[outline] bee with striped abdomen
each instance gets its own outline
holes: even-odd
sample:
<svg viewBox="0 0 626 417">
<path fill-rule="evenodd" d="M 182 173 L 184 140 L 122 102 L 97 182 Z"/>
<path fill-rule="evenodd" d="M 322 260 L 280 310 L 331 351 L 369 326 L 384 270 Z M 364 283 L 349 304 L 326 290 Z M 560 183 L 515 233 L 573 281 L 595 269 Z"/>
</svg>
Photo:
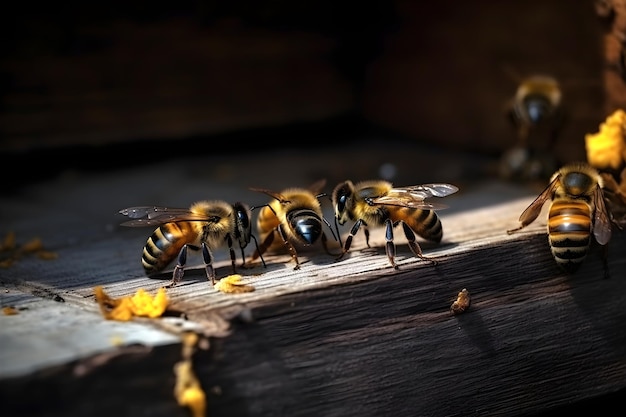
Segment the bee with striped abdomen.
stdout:
<svg viewBox="0 0 626 417">
<path fill-rule="evenodd" d="M 549 184 L 540 194 L 522 213 L 519 218 L 521 226 L 506 232 L 510 234 L 523 228 L 532 223 L 539 215 L 545 202 L 551 200 L 548 216 L 548 238 L 552 254 L 558 265 L 567 272 L 571 273 L 578 269 L 589 251 L 592 233 L 599 245 L 606 245 L 611 237 L 611 217 L 607 209 L 602 189 L 603 181 L 597 170 L 586 163 L 572 163 L 564 166 L 553 174 Z"/>
<path fill-rule="evenodd" d="M 391 183 L 381 180 L 366 181 L 355 184 L 348 180 L 337 185 L 334 190 L 332 196 L 336 222 L 341 225 L 345 224 L 348 220 L 355 222 L 350 231 L 343 248 L 340 258 L 348 252 L 353 238 L 363 226 L 367 245 L 369 248 L 369 232 L 368 227 L 385 226 L 386 230 L 386 251 L 389 261 L 394 268 L 398 268 L 395 262 L 396 249 L 393 240 L 393 228 L 401 223 L 411 251 L 418 257 L 427 260 L 416 240 L 415 233 L 427 240 L 438 243 L 442 240 L 443 231 L 441 222 L 434 210 L 445 208 L 445 205 L 424 201 L 429 197 L 443 197 L 454 193 L 459 190 L 456 186 L 448 184 L 429 184 L 401 187 L 394 187 Z"/>
<path fill-rule="evenodd" d="M 163 270 L 177 257 L 177 263 L 174 269 L 170 286 L 175 285 L 183 278 L 188 249 L 201 250 L 208 279 L 215 285 L 216 275 L 213 266 L 212 250 L 225 246 L 229 248 L 233 272 L 236 273 L 236 258 L 232 243 L 237 243 L 241 251 L 242 259 L 242 267 L 246 267 L 244 249 L 252 239 L 258 247 L 256 240 L 251 231 L 251 209 L 243 203 L 230 204 L 221 200 L 195 202 L 189 209 L 150 206 L 132 207 L 118 211 L 132 220 L 122 223 L 123 226 L 139 227 L 144 226 L 158 226 L 147 240 L 142 256 L 142 264 L 147 275 L 153 275 Z"/>
<path fill-rule="evenodd" d="M 273 198 L 272 202 L 258 207 L 260 209 L 257 220 L 257 229 L 261 243 L 258 249 L 253 253 L 252 261 L 268 250 L 275 251 L 282 247 L 286 248 L 296 264 L 295 269 L 300 269 L 300 264 L 295 245 L 309 246 L 320 240 L 326 252 L 332 254 L 329 250 L 326 235 L 323 230 L 323 224 L 327 225 L 331 231 L 330 224 L 325 220 L 318 198 L 322 195 L 322 190 L 325 184 L 325 179 L 315 183 L 308 188 L 288 188 L 280 192 L 276 192 L 265 189 L 251 188 L 251 190 L 261 192 Z"/>
</svg>

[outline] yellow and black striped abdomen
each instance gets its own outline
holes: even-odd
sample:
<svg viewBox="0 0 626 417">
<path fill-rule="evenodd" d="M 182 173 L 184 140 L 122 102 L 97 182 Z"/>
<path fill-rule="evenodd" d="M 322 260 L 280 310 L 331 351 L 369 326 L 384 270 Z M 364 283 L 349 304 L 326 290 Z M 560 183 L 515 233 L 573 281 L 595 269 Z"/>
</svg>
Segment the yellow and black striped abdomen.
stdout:
<svg viewBox="0 0 626 417">
<path fill-rule="evenodd" d="M 552 204 L 549 211 L 548 222 L 548 235 L 552 253 L 557 263 L 567 271 L 571 272 L 575 271 L 586 256 L 589 250 L 590 245 L 592 228 L 591 213 L 592 209 L 586 201 L 580 200 L 556 199 Z"/>
<path fill-rule="evenodd" d="M 274 233 L 274 230 L 279 226 L 280 222 L 279 218 L 277 216 L 277 210 L 281 210 L 280 202 L 273 201 L 269 204 L 275 209 L 273 210 L 266 206 L 262 207 L 259 212 L 257 219 L 257 230 L 260 241 L 264 241 L 269 233 Z M 269 249 L 270 250 L 274 250 L 284 245 L 280 239 L 275 239 Z"/>
<path fill-rule="evenodd" d="M 156 273 L 164 269 L 178 254 L 185 243 L 193 242 L 196 238 L 195 233 L 188 222 L 182 222 L 178 223 L 167 223 L 157 228 L 147 240 L 142 256 L 142 264 L 145 271 L 148 275 Z"/>
<path fill-rule="evenodd" d="M 435 211 L 400 207 L 388 207 L 390 211 L 390 216 L 393 222 L 403 221 L 412 228 L 411 229 L 421 237 L 432 242 L 440 242 L 443 235 L 443 231 L 441 222 Z"/>
</svg>

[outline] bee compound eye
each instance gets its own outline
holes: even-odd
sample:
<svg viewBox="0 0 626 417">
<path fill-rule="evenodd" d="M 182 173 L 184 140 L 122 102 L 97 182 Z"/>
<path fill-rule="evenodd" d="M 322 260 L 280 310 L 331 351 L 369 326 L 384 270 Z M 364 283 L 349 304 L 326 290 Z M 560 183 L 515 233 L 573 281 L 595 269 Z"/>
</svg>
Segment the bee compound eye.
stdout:
<svg viewBox="0 0 626 417">
<path fill-rule="evenodd" d="M 242 228 L 246 229 L 250 227 L 250 220 L 248 214 L 244 211 L 238 211 L 237 214 L 238 219 L 242 227 Z"/>
<path fill-rule="evenodd" d="M 339 212 L 343 212 L 345 209 L 347 200 L 347 196 L 344 194 L 340 196 L 337 201 L 337 208 Z"/>
</svg>

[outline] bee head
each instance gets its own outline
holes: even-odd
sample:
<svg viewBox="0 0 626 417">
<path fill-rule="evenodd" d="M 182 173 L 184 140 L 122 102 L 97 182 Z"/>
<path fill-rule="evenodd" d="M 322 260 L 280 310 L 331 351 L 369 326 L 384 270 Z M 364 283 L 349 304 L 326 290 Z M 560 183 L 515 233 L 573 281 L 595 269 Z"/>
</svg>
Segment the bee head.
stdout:
<svg viewBox="0 0 626 417">
<path fill-rule="evenodd" d="M 350 181 L 345 181 L 345 182 L 338 184 L 335 188 L 332 194 L 332 200 L 336 219 L 342 226 L 349 218 L 349 212 L 351 209 L 353 203 L 352 199 L 354 194 L 354 184 Z"/>
<path fill-rule="evenodd" d="M 561 182 L 569 195 L 578 196 L 585 194 L 587 194 L 594 189 L 596 182 L 591 176 L 584 172 L 573 171 L 565 174 L 561 177 Z"/>
<path fill-rule="evenodd" d="M 513 117 L 517 123 L 526 124 L 530 127 L 539 125 L 550 121 L 556 123 L 555 117 L 561 105 L 561 90 L 558 82 L 555 78 L 544 75 L 534 75 L 524 80 L 518 87 L 514 101 L 513 110 Z"/>
<path fill-rule="evenodd" d="M 552 104 L 549 98 L 542 94 L 530 94 L 524 98 L 524 108 L 529 120 L 533 125 L 537 125 L 550 118 L 553 110 Z"/>
<path fill-rule="evenodd" d="M 241 248 L 245 248 L 251 239 L 251 211 L 248 206 L 242 203 L 236 202 L 238 203 L 233 204 L 235 225 L 234 230 L 234 238 L 238 241 Z"/>
</svg>

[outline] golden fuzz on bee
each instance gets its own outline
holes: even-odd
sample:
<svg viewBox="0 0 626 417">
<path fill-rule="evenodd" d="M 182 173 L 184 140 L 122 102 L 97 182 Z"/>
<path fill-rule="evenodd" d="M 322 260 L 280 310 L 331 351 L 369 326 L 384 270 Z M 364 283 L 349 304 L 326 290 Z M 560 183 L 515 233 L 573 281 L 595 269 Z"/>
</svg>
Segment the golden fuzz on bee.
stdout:
<svg viewBox="0 0 626 417">
<path fill-rule="evenodd" d="M 442 240 L 443 228 L 440 220 L 435 211 L 447 206 L 425 200 L 430 197 L 442 197 L 455 193 L 459 189 L 452 184 L 438 183 L 404 186 L 393 186 L 390 182 L 382 180 L 371 180 L 354 183 L 350 179 L 335 185 L 331 198 L 334 210 L 337 230 L 339 234 L 338 226 L 350 222 L 352 227 L 345 241 L 339 258 L 343 257 L 349 250 L 354 237 L 362 227 L 364 231 L 366 244 L 369 248 L 369 234 L 368 227 L 375 227 L 380 226 L 385 228 L 386 244 L 385 248 L 389 262 L 394 269 L 398 269 L 395 259 L 396 248 L 393 239 L 393 228 L 397 225 L 401 225 L 403 231 L 410 249 L 415 256 L 421 259 L 436 262 L 423 255 L 422 250 L 416 238 L 416 234 L 429 241 L 438 243 Z"/>
<path fill-rule="evenodd" d="M 587 157 L 589 164 L 596 168 L 601 170 L 608 169 L 617 170 L 622 167 L 626 159 L 626 145 L 624 141 L 624 137 L 626 129 L 626 112 L 620 109 L 618 109 L 606 118 L 604 122 L 600 124 L 598 133 L 585 134 L 585 141 Z"/>
<path fill-rule="evenodd" d="M 466 311 L 470 306 L 471 302 L 471 298 L 468 290 L 465 288 L 458 293 L 457 298 L 452 304 L 450 308 L 453 314 L 460 314 Z"/>
<path fill-rule="evenodd" d="M 539 195 L 522 213 L 519 218 L 520 226 L 506 232 L 510 234 L 520 230 L 535 221 L 541 212 L 544 203 L 550 201 L 547 228 L 548 240 L 554 259 L 563 270 L 569 273 L 574 273 L 589 253 L 592 235 L 599 245 L 605 245 L 609 242 L 612 232 L 611 220 L 612 216 L 607 207 L 603 190 L 603 179 L 598 170 L 585 162 L 574 162 L 561 167 L 552 177 L 548 185 Z"/>
<path fill-rule="evenodd" d="M 244 250 L 252 239 L 257 246 L 256 237 L 252 234 L 250 218 L 251 210 L 249 206 L 239 201 L 233 204 L 219 200 L 205 200 L 196 202 L 188 208 L 149 206 L 138 206 L 121 209 L 119 213 L 130 218 L 121 225 L 131 227 L 158 226 L 147 240 L 142 255 L 141 261 L 147 275 L 153 275 L 165 269 L 172 261 L 177 260 L 172 276 L 170 286 L 174 286 L 183 278 L 187 260 L 188 250 L 199 251 L 203 257 L 207 277 L 213 286 L 216 280 L 212 251 L 222 247 L 228 247 L 230 254 L 233 273 L 237 271 L 235 250 L 238 246 L 241 253 L 242 267 L 246 267 Z M 261 256 L 261 261 L 266 264 Z"/>
<path fill-rule="evenodd" d="M 315 182 L 306 188 L 295 187 L 287 188 L 279 192 L 261 188 L 251 188 L 251 190 L 263 193 L 272 198 L 269 203 L 260 207 L 257 219 L 257 229 L 259 233 L 260 244 L 251 259 L 253 261 L 267 251 L 287 250 L 295 264 L 294 270 L 300 269 L 301 265 L 298 257 L 297 246 L 311 246 L 320 241 L 327 254 L 334 255 L 330 250 L 327 237 L 323 229 L 325 224 L 333 234 L 330 224 L 324 217 L 323 212 L 319 199 L 326 183 L 325 178 Z"/>
</svg>

